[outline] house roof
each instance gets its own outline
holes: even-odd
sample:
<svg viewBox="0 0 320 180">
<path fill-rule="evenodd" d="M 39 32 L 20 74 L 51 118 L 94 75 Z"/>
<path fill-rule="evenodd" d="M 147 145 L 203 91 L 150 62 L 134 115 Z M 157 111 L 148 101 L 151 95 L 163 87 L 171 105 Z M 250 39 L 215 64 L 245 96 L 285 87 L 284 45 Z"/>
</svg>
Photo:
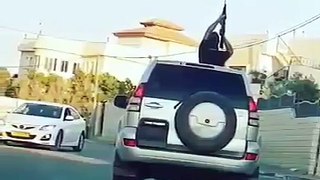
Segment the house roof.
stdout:
<svg viewBox="0 0 320 180">
<path fill-rule="evenodd" d="M 46 36 L 40 36 L 36 38 L 30 38 L 24 39 L 18 47 L 19 52 L 20 51 L 34 51 L 38 49 L 40 49 L 59 52 L 64 53 L 77 55 L 82 56 L 90 56 L 95 55 L 104 54 L 106 43 L 104 42 L 86 42 L 74 40 L 70 40 L 52 37 Z"/>
<path fill-rule="evenodd" d="M 158 19 L 151 19 L 146 21 L 140 22 L 140 24 L 146 26 L 144 27 L 153 26 L 163 27 L 165 28 L 174 30 L 179 31 L 184 31 L 184 28 L 178 25 L 166 20 Z"/>
<path fill-rule="evenodd" d="M 120 38 L 123 37 L 145 37 L 159 40 L 164 41 L 176 42 L 177 43 L 192 46 L 198 46 L 198 42 L 191 38 L 183 34 L 182 31 L 185 30 L 181 27 L 171 22 L 164 20 L 156 19 L 152 19 L 150 20 L 139 23 L 145 27 L 124 30 L 117 32 L 114 33 L 114 35 Z"/>
</svg>

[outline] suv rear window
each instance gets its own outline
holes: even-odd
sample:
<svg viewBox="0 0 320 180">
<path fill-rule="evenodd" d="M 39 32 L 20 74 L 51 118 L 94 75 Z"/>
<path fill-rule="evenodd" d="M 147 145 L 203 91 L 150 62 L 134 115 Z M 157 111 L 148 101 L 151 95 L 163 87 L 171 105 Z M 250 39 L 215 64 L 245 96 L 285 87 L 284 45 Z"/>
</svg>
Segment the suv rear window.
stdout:
<svg viewBox="0 0 320 180">
<path fill-rule="evenodd" d="M 216 92 L 223 95 L 231 100 L 235 108 L 248 109 L 248 97 L 242 75 L 229 73 L 202 68 L 197 68 L 185 66 L 170 65 L 162 64 L 157 64 L 150 76 L 148 82 L 145 86 L 145 96 L 157 98 L 174 100 L 181 101 L 191 95 L 197 92 L 202 91 L 211 91 Z"/>
</svg>

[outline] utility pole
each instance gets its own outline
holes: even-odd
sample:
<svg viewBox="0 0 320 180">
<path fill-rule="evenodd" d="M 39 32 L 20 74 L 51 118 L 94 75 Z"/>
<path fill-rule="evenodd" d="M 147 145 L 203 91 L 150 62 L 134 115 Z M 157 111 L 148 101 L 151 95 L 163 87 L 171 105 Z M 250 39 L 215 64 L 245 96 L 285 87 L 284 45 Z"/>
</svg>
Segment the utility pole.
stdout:
<svg viewBox="0 0 320 180">
<path fill-rule="evenodd" d="M 279 51 L 279 46 L 280 40 L 280 36 L 278 36 L 276 46 L 276 53 L 280 52 Z"/>
<path fill-rule="evenodd" d="M 39 32 L 37 36 L 38 37 L 42 35 L 42 22 L 39 22 Z"/>
<path fill-rule="evenodd" d="M 100 62 L 99 64 L 100 59 L 100 55 L 98 55 L 96 59 L 95 68 L 95 78 L 94 93 L 94 101 L 93 108 L 94 110 L 97 106 L 97 102 L 99 86 L 99 68 Z"/>
</svg>

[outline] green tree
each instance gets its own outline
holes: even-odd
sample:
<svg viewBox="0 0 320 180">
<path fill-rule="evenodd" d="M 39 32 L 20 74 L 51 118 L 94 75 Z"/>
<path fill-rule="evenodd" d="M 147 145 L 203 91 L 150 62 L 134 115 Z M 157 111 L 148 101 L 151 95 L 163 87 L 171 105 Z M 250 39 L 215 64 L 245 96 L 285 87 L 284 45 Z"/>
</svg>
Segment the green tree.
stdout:
<svg viewBox="0 0 320 180">
<path fill-rule="evenodd" d="M 131 80 L 127 78 L 125 81 L 119 81 L 119 87 L 118 94 L 122 94 L 125 95 L 130 96 L 136 87 L 132 84 Z"/>
<path fill-rule="evenodd" d="M 267 76 L 266 74 L 258 71 L 252 71 L 248 74 L 252 76 L 252 83 L 260 84 L 264 83 L 265 79 L 266 81 Z"/>
<path fill-rule="evenodd" d="M 64 80 L 60 77 L 55 75 L 50 75 L 46 77 L 38 76 L 40 79 L 37 80 L 40 82 L 42 91 L 42 95 L 43 95 L 41 99 L 46 101 L 58 103 L 63 103 L 64 101 L 65 94 L 67 90 L 66 84 Z"/>
<path fill-rule="evenodd" d="M 94 80 L 92 75 L 88 74 L 86 74 L 83 72 L 79 70 L 77 70 L 74 76 L 68 81 L 68 85 L 67 94 L 66 92 L 67 97 L 64 98 L 64 102 L 72 105 L 78 109 L 82 115 L 86 116 L 87 112 L 92 112 L 93 106 L 93 85 Z"/>
<path fill-rule="evenodd" d="M 317 84 L 312 80 L 308 79 L 307 77 L 303 77 L 302 74 L 295 74 L 289 81 L 286 85 L 286 87 L 288 90 L 289 91 L 296 94 L 296 97 L 298 101 L 305 101 L 303 100 L 311 101 L 315 101 L 319 99 L 320 98 L 319 93 L 319 89 L 318 84 Z"/>
<path fill-rule="evenodd" d="M 20 80 L 17 87 L 12 84 L 10 88 L 7 89 L 8 96 L 13 97 L 18 97 L 23 99 L 32 100 L 46 101 L 51 102 L 63 103 L 71 105 L 78 109 L 82 115 L 86 117 L 91 114 L 93 110 L 93 106 L 95 86 L 95 76 L 91 74 L 86 74 L 78 69 L 72 78 L 65 80 L 58 76 L 53 74 L 47 75 L 47 76 L 41 73 L 37 73 L 33 71 L 29 71 L 27 76 Z M 99 75 L 98 83 L 98 101 L 107 101 L 111 100 L 118 94 L 123 94 L 130 95 L 135 88 L 129 78 L 124 81 L 120 81 L 116 78 L 107 73 Z M 17 93 L 14 92 L 14 89 L 17 89 Z"/>
<path fill-rule="evenodd" d="M 35 100 L 53 102 L 57 102 L 61 103 L 63 100 L 63 96 L 65 89 L 65 84 L 64 80 L 60 77 L 56 75 L 51 74 L 47 76 L 41 73 L 37 73 L 34 71 L 29 71 L 26 77 L 23 77 L 19 82 L 19 91 L 17 94 L 19 98 L 30 100 Z"/>
<path fill-rule="evenodd" d="M 289 80 L 275 81 L 268 84 L 268 89 L 270 90 L 270 94 L 279 96 L 284 94 L 287 93 L 295 93 L 296 95 L 297 101 L 315 101 L 319 99 L 320 97 L 318 83 L 317 85 L 314 81 L 309 79 L 305 77 L 300 73 L 294 73 L 292 77 Z"/>
<path fill-rule="evenodd" d="M 11 78 L 9 85 L 8 85 L 6 90 L 5 92 L 5 96 L 13 98 L 18 98 L 19 86 L 17 82 L 16 83 L 15 78 Z"/>
<path fill-rule="evenodd" d="M 105 73 L 101 75 L 100 74 L 99 81 L 99 89 L 101 92 L 98 96 L 98 101 L 108 101 L 112 99 L 118 94 L 119 90 L 119 86 L 120 86 L 119 82 L 115 77 L 110 75 L 111 74 Z"/>
</svg>

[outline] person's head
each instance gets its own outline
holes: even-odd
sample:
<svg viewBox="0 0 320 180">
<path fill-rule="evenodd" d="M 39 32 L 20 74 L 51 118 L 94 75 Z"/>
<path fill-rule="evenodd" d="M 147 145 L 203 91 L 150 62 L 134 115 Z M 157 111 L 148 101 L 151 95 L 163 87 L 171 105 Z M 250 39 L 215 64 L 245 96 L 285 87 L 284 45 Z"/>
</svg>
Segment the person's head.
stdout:
<svg viewBox="0 0 320 180">
<path fill-rule="evenodd" d="M 219 45 L 219 39 L 220 39 L 218 34 L 217 32 L 213 32 L 209 35 L 208 39 L 210 42 L 210 47 L 216 49 L 218 49 Z"/>
</svg>

